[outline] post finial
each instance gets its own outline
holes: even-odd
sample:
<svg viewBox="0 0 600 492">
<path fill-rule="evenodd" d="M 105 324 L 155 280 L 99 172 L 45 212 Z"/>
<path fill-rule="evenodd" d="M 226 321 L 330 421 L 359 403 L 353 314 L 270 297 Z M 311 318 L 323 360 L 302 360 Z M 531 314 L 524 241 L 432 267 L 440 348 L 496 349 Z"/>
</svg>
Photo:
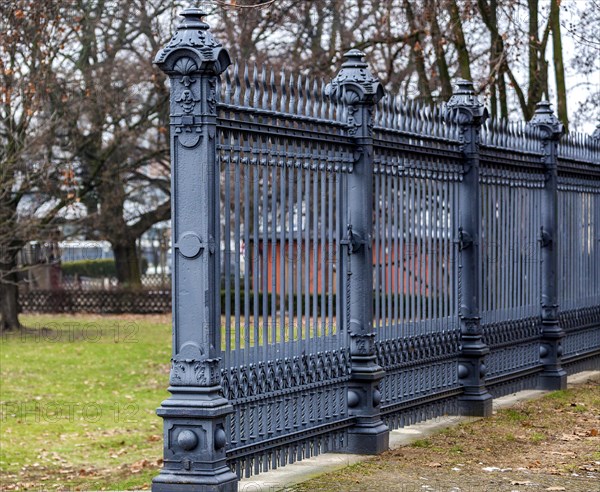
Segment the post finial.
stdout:
<svg viewBox="0 0 600 492">
<path fill-rule="evenodd" d="M 599 117 L 598 123 L 594 131 L 591 136 L 593 140 L 598 141 L 600 142 L 600 119 Z"/>
<path fill-rule="evenodd" d="M 534 128 L 539 130 L 543 139 L 546 140 L 558 140 L 564 134 L 564 127 L 552 110 L 550 102 L 546 101 L 539 101 L 536 106 L 536 110 L 531 120 L 527 124 L 527 128 Z"/>
<path fill-rule="evenodd" d="M 479 99 L 475 93 L 473 82 L 465 79 L 458 79 L 456 82 L 456 89 L 446 104 L 445 118 L 450 121 L 454 121 L 462 125 L 481 125 L 488 117 L 488 112 L 484 105 Z"/>
<path fill-rule="evenodd" d="M 183 18 L 178 26 L 178 29 L 187 28 L 189 29 L 198 28 L 205 30 L 209 29 L 208 24 L 202 19 L 208 15 L 208 14 L 204 9 L 200 8 L 188 7 L 182 11 L 179 15 Z"/>
<path fill-rule="evenodd" d="M 231 63 L 230 57 L 227 50 L 216 40 L 204 18 L 207 14 L 204 9 L 190 7 L 180 12 L 183 19 L 178 26 L 176 32 L 168 44 L 158 52 L 154 60 L 155 64 L 167 74 L 182 74 L 179 68 L 182 64 L 177 62 L 182 58 L 189 58 L 194 65 L 192 72 L 220 75 Z M 188 70 L 184 75 L 189 75 L 191 63 L 186 63 Z"/>
<path fill-rule="evenodd" d="M 364 60 L 365 54 L 361 51 L 357 49 L 351 49 L 343 55 L 346 60 L 342 64 L 340 70 L 332 82 L 326 86 L 325 94 L 333 99 L 339 99 L 344 98 L 345 103 L 353 104 L 358 103 L 375 104 L 384 96 L 384 90 L 380 82 L 370 71 L 367 64 Z"/>
</svg>

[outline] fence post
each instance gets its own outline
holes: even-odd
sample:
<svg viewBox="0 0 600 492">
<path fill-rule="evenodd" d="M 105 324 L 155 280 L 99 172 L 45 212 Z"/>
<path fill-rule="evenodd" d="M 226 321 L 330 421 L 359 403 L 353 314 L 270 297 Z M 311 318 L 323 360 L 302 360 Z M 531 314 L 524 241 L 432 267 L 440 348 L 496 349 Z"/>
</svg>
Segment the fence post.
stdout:
<svg viewBox="0 0 600 492">
<path fill-rule="evenodd" d="M 458 375 L 464 391 L 459 400 L 461 415 L 476 416 L 489 416 L 492 412 L 492 398 L 485 386 L 485 372 L 484 357 L 489 353 L 489 349 L 482 339 L 480 312 L 480 294 L 479 281 L 481 273 L 480 251 L 481 219 L 479 172 L 479 145 L 481 125 L 488 116 L 487 111 L 475 95 L 472 82 L 460 79 L 457 83 L 457 89 L 447 103 L 446 119 L 457 124 L 459 128 L 464 168 L 463 178 L 460 184 L 457 239 L 458 253 L 458 292 L 461 339 L 461 353 L 458 366 Z"/>
<path fill-rule="evenodd" d="M 542 201 L 540 241 L 541 251 L 541 324 L 540 357 L 544 369 L 539 378 L 540 389 L 555 390 L 566 388 L 566 371 L 561 367 L 562 341 L 564 337 L 564 332 L 560 326 L 558 316 L 558 254 L 557 233 L 558 207 L 557 160 L 558 142 L 564 131 L 563 126 L 552 112 L 549 102 L 543 101 L 538 103 L 533 117 L 528 126 L 537 130 L 542 143 L 543 159 L 546 172 L 546 178 Z"/>
<path fill-rule="evenodd" d="M 237 477 L 226 464 L 226 417 L 233 408 L 220 393 L 219 241 L 218 170 L 215 163 L 216 87 L 217 79 L 230 63 L 228 52 L 213 37 L 202 17 L 206 15 L 201 9 L 188 8 L 181 14 L 184 18 L 170 42 L 157 54 L 154 63 L 170 77 L 170 98 L 173 273 L 172 285 L 173 305 L 173 356 L 171 363 L 169 392 L 173 395 L 163 402 L 157 412 L 164 420 L 164 465 L 160 473 L 153 481 L 153 492 L 237 491 Z"/>
<path fill-rule="evenodd" d="M 352 172 L 347 175 L 347 209 L 340 213 L 347 226 L 347 235 L 342 244 L 346 245 L 347 258 L 345 271 L 347 276 L 346 289 L 346 315 L 339 316 L 350 336 L 351 376 L 348 394 L 349 414 L 356 417 L 356 423 L 349 431 L 347 452 L 363 454 L 377 454 L 389 448 L 389 428 L 381 421 L 380 408 L 381 395 L 378 385 L 384 375 L 383 369 L 376 363 L 375 334 L 373 327 L 373 267 L 372 242 L 373 212 L 373 140 L 372 132 L 374 105 L 382 98 L 384 92 L 378 80 L 370 73 L 367 63 L 363 61 L 364 53 L 354 49 L 343 55 L 346 59 L 337 75 L 328 87 L 327 92 L 343 109 L 350 136 L 354 137 L 356 144 L 355 162 Z"/>
</svg>

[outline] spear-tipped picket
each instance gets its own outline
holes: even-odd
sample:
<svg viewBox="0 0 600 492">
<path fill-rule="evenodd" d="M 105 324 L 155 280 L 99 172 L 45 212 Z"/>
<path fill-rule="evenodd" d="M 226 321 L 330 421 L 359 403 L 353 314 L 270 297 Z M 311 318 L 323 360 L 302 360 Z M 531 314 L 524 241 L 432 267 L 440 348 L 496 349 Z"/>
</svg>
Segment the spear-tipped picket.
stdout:
<svg viewBox="0 0 600 492">
<path fill-rule="evenodd" d="M 256 62 L 254 63 L 253 72 L 253 85 L 254 93 L 253 104 L 255 108 L 260 108 L 261 96 L 260 92 L 260 88 L 258 74 L 258 68 Z"/>
<path fill-rule="evenodd" d="M 558 149 L 559 157 L 596 162 L 600 162 L 600 156 L 598 155 L 600 150 L 600 140 L 594 136 L 590 136 L 579 132 L 571 132 L 564 135 L 561 139 L 560 144 Z"/>
<path fill-rule="evenodd" d="M 289 112 L 291 113 L 295 113 L 296 111 L 296 90 L 294 80 L 294 74 L 290 73 L 288 86 L 289 92 Z"/>
<path fill-rule="evenodd" d="M 318 99 L 320 107 L 320 118 L 325 119 L 329 116 L 328 109 L 329 109 L 328 105 L 328 101 L 325 97 L 325 90 L 326 84 L 324 80 L 320 78 L 320 90 Z M 328 118 L 332 120 L 332 117 Z"/>
<path fill-rule="evenodd" d="M 246 62 L 244 69 L 244 74 L 243 78 L 244 84 L 244 106 L 248 107 L 250 104 L 251 90 L 251 86 L 249 76 L 249 72 L 248 65 Z"/>
<path fill-rule="evenodd" d="M 226 104 L 231 104 L 232 92 L 232 84 L 231 79 L 230 70 L 225 71 L 225 80 L 224 93 L 223 102 Z"/>
<path fill-rule="evenodd" d="M 233 104 L 240 106 L 240 102 L 241 86 L 239 74 L 239 64 L 236 62 L 234 66 L 233 75 L 234 90 L 233 99 Z"/>
<path fill-rule="evenodd" d="M 490 127 L 490 119 L 488 119 L 482 124 L 481 131 L 481 144 L 485 146 L 489 145 Z"/>
<path fill-rule="evenodd" d="M 399 105 L 401 120 L 400 124 L 401 130 L 406 132 L 410 132 L 411 128 L 411 121 L 412 121 L 410 108 L 411 108 L 412 101 L 408 100 L 404 101 L 399 100 Z"/>
<path fill-rule="evenodd" d="M 280 90 L 279 107 L 279 111 L 285 113 L 287 108 L 287 93 L 286 76 L 286 71 L 282 69 L 280 77 Z"/>
<path fill-rule="evenodd" d="M 393 128 L 397 129 L 401 129 L 401 124 L 404 124 L 401 120 L 400 107 L 400 102 L 397 95 L 395 95 L 390 98 L 390 113 L 389 117 L 390 125 Z M 402 120 L 404 119 L 402 116 Z"/>
<path fill-rule="evenodd" d="M 304 115 L 304 102 L 303 81 L 302 76 L 300 73 L 297 77 L 296 86 L 296 96 L 297 94 L 296 107 L 294 108 L 294 112 L 299 115 Z"/>
<path fill-rule="evenodd" d="M 432 115 L 433 131 L 433 135 L 438 138 L 443 137 L 442 132 L 442 124 L 440 118 L 439 105 L 434 105 L 432 108 Z"/>
<path fill-rule="evenodd" d="M 417 131 L 418 118 L 417 111 L 417 101 L 413 99 L 413 100 L 410 101 L 409 111 L 410 119 L 410 125 L 409 129 L 410 133 L 416 133 Z"/>
<path fill-rule="evenodd" d="M 311 84 L 311 79 L 308 77 L 306 77 L 305 84 L 306 103 L 305 108 L 305 113 L 307 116 L 316 117 L 317 113 L 315 110 L 314 101 L 316 101 L 316 86 L 314 82 Z"/>
<path fill-rule="evenodd" d="M 277 109 L 278 101 L 278 98 L 277 85 L 276 85 L 274 69 L 272 68 L 271 67 L 269 81 L 271 96 L 271 109 L 274 113 Z"/>
<path fill-rule="evenodd" d="M 382 108 L 385 103 L 386 95 L 375 105 L 374 110 L 373 118 L 373 122 L 375 126 L 382 126 L 381 122 Z"/>
<path fill-rule="evenodd" d="M 268 87 L 269 87 L 267 79 L 267 73 L 266 66 L 263 64 L 261 71 L 262 93 L 262 98 L 261 105 L 262 109 L 268 109 L 268 102 L 269 94 Z"/>
</svg>

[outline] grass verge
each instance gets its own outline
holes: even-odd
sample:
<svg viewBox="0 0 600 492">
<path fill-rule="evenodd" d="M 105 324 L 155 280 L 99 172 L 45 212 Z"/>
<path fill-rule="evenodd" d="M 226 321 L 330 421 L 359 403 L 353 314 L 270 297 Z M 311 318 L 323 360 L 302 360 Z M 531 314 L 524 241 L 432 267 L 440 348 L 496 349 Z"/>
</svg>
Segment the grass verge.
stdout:
<svg viewBox="0 0 600 492">
<path fill-rule="evenodd" d="M 166 395 L 170 354 L 170 320 L 164 316 L 38 316 L 28 315 L 21 318 L 27 329 L 22 333 L 3 336 L 0 347 L 0 450 L 0 490 L 125 490 L 145 488 L 156 473 L 162 456 L 162 421 L 155 414 L 155 409 Z"/>
</svg>

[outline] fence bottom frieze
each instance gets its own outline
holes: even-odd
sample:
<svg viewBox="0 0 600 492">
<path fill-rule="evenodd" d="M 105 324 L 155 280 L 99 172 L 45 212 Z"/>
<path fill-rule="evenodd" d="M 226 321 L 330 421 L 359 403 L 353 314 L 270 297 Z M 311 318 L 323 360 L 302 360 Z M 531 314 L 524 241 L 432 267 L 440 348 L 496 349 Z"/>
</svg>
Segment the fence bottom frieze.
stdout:
<svg viewBox="0 0 600 492">
<path fill-rule="evenodd" d="M 494 398 L 516 392 L 529 389 L 536 389 L 538 382 L 538 375 L 542 372 L 543 368 L 540 362 L 538 365 L 524 368 L 486 379 L 486 386 Z"/>
<path fill-rule="evenodd" d="M 600 370 L 600 347 L 595 350 L 587 354 L 581 356 L 564 359 L 562 364 L 568 375 L 570 375 L 585 371 L 596 371 Z"/>
<path fill-rule="evenodd" d="M 343 419 L 275 437 L 227 451 L 228 464 L 239 478 L 246 477 L 261 473 L 328 452 L 343 452 L 347 442 L 347 429 L 355 423 L 355 418 L 348 417 Z"/>
<path fill-rule="evenodd" d="M 446 419 L 450 422 L 452 418 L 459 415 L 459 409 L 458 398 L 463 392 L 462 388 L 458 387 L 419 398 L 415 398 L 382 407 L 381 412 L 383 421 L 388 426 L 390 430 L 396 429 L 434 418 Z"/>
</svg>

